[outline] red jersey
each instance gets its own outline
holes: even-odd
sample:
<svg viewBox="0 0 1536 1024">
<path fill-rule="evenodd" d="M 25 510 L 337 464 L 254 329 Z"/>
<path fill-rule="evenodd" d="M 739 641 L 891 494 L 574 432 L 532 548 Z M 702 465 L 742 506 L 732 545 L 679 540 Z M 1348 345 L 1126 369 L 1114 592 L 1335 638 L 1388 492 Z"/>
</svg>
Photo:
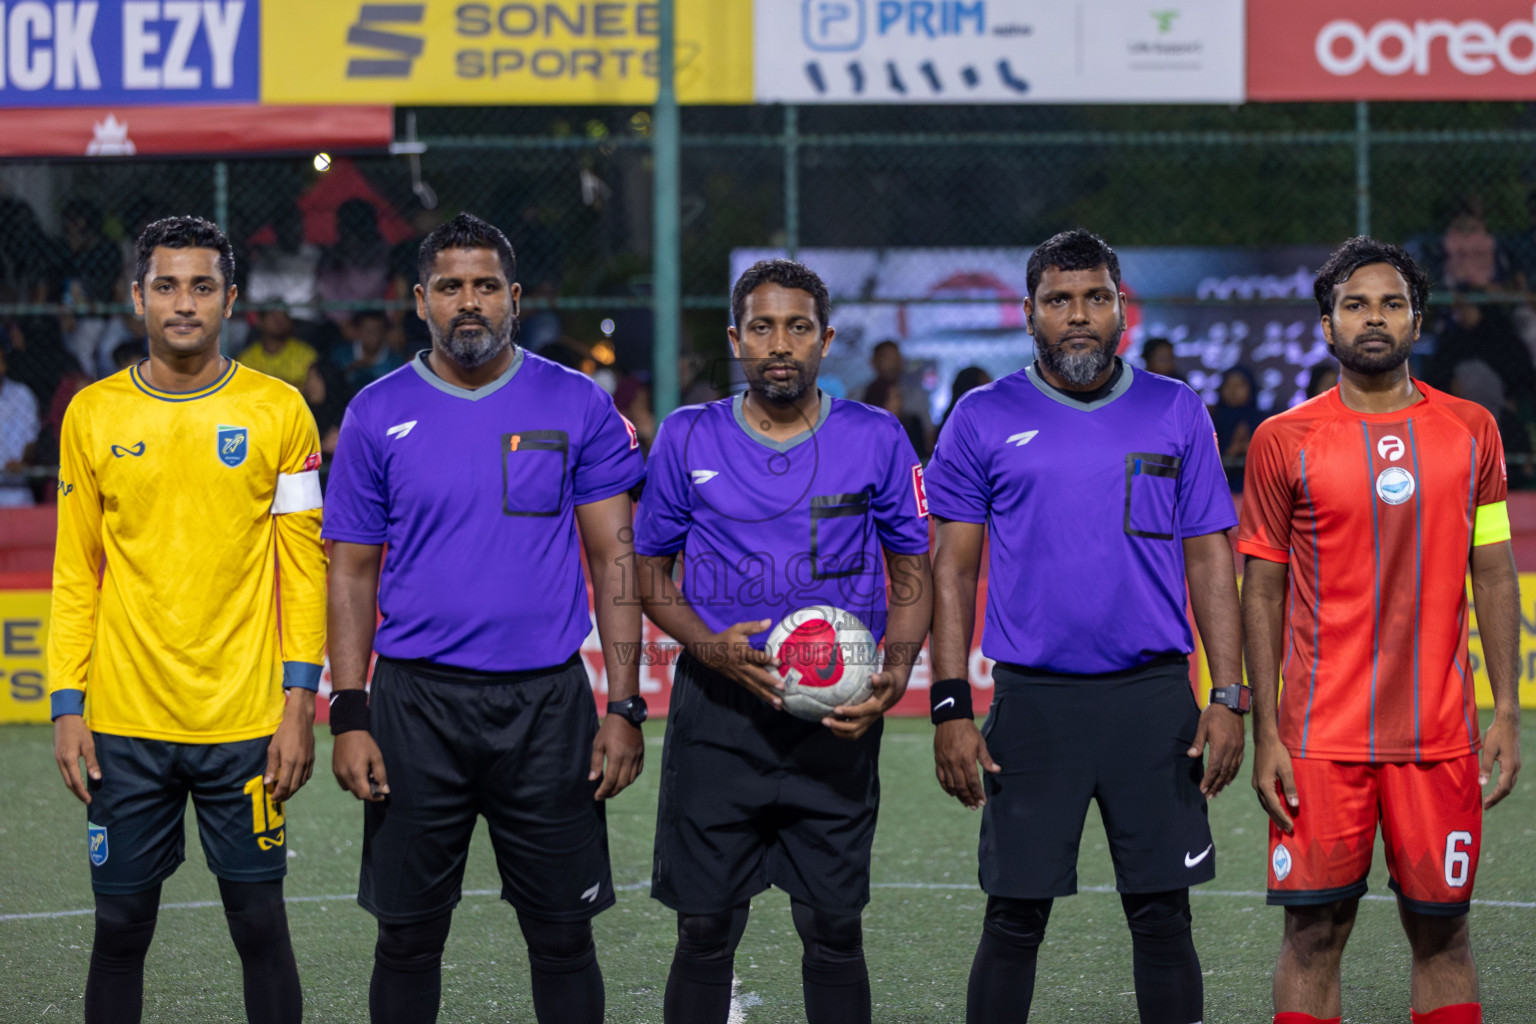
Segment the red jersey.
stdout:
<svg viewBox="0 0 1536 1024">
<path fill-rule="evenodd" d="M 1508 540 L 1503 449 L 1494 419 L 1483 408 L 1415 382 L 1424 400 L 1396 413 L 1370 414 L 1349 410 L 1335 389 L 1269 419 L 1256 429 L 1248 454 L 1238 547 L 1245 555 L 1291 564 L 1279 721 L 1280 738 L 1294 756 L 1346 761 L 1394 762 L 1446 760 L 1477 750 L 1479 742 L 1473 682 L 1468 663 L 1467 573 L 1473 544 Z"/>
</svg>

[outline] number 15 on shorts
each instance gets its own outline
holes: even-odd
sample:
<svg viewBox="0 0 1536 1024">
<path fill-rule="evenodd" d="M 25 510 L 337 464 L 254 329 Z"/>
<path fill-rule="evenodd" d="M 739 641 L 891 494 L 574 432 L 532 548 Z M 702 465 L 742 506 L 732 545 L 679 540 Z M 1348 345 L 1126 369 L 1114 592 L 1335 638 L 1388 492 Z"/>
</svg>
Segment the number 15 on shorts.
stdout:
<svg viewBox="0 0 1536 1024">
<path fill-rule="evenodd" d="M 243 787 L 243 792 L 251 798 L 252 820 L 252 830 L 260 847 L 264 850 L 283 845 L 284 836 L 281 830 L 285 820 L 282 803 L 274 800 L 265 788 L 263 776 L 259 775 L 249 780 Z M 267 836 L 274 831 L 278 831 L 275 836 Z"/>
</svg>

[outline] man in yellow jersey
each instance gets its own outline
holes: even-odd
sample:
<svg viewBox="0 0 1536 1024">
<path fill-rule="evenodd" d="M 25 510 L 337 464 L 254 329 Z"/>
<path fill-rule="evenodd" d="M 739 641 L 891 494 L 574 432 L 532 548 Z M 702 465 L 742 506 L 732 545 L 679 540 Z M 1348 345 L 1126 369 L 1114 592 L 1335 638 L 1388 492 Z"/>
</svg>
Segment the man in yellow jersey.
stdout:
<svg viewBox="0 0 1536 1024">
<path fill-rule="evenodd" d="M 62 429 L 53 607 L 48 649 L 56 760 L 67 786 L 86 806 L 96 926 L 85 995 L 86 1022 L 138 1022 L 143 1008 L 143 962 L 155 928 L 161 884 L 184 859 L 183 813 L 191 794 L 209 867 L 217 877 L 229 927 L 242 962 L 247 1018 L 263 1024 L 300 1021 L 303 1003 L 281 895 L 287 852 L 282 803 L 307 781 L 312 770 L 314 701 L 323 659 L 326 562 L 320 536 L 319 439 L 304 400 L 291 386 L 219 356 L 219 333 L 235 299 L 231 245 L 216 225 L 197 217 L 173 217 L 150 224 L 138 240 L 133 299 L 147 326 L 150 358 L 84 389 L 70 405 Z"/>
</svg>

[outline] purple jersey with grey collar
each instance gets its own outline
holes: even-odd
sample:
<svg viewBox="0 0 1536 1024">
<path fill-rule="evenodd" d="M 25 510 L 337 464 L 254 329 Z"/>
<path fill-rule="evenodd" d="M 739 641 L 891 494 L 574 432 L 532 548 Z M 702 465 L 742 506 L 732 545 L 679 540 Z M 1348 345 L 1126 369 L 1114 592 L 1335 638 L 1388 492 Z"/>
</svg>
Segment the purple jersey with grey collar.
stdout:
<svg viewBox="0 0 1536 1024">
<path fill-rule="evenodd" d="M 990 546 L 983 653 L 989 658 L 1055 673 L 1088 674 L 1128 670 L 1169 652 L 1191 652 L 1192 638 L 1185 611 L 1183 539 L 1230 529 L 1237 521 L 1208 411 L 1185 384 L 1126 366 L 1118 384 L 1105 397 L 1084 404 L 1051 388 L 1032 366 L 964 395 L 945 424 L 927 474 L 933 515 L 987 526 Z"/>
<path fill-rule="evenodd" d="M 378 592 L 382 619 L 374 645 L 379 654 L 487 672 L 517 671 L 561 664 L 576 652 L 592 626 L 573 509 L 623 493 L 644 478 L 644 466 L 635 435 L 608 395 L 587 377 L 518 348 L 512 364 L 496 381 L 473 391 L 451 386 L 429 369 L 421 352 L 412 362 L 365 388 L 348 406 L 328 483 L 324 537 L 359 544 L 388 544 Z"/>
<path fill-rule="evenodd" d="M 887 620 L 883 548 L 902 555 L 928 552 L 928 533 L 920 463 L 900 423 L 887 411 L 822 395 L 818 422 L 787 442 L 772 441 L 745 420 L 743 396 L 678 409 L 663 422 L 651 452 L 646 486 L 637 510 L 635 548 L 642 557 L 683 553 L 683 591 L 702 620 L 716 633 L 741 621 L 780 620 L 794 609 L 826 603 L 856 614 L 880 640 Z"/>
</svg>

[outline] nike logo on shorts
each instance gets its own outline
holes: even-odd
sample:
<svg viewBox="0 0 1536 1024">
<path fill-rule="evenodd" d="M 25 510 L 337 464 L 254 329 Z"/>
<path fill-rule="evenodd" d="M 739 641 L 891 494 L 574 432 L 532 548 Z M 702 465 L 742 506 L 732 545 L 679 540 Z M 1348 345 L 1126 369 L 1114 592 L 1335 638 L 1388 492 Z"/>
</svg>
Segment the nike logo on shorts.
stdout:
<svg viewBox="0 0 1536 1024">
<path fill-rule="evenodd" d="M 938 710 L 947 706 L 951 706 L 955 704 L 955 698 L 949 697 L 935 705 L 932 710 Z"/>
<path fill-rule="evenodd" d="M 1193 868 L 1199 864 L 1212 852 L 1213 844 L 1209 844 L 1202 852 L 1194 856 L 1186 853 L 1184 857 L 1184 864 L 1186 868 Z"/>
</svg>

